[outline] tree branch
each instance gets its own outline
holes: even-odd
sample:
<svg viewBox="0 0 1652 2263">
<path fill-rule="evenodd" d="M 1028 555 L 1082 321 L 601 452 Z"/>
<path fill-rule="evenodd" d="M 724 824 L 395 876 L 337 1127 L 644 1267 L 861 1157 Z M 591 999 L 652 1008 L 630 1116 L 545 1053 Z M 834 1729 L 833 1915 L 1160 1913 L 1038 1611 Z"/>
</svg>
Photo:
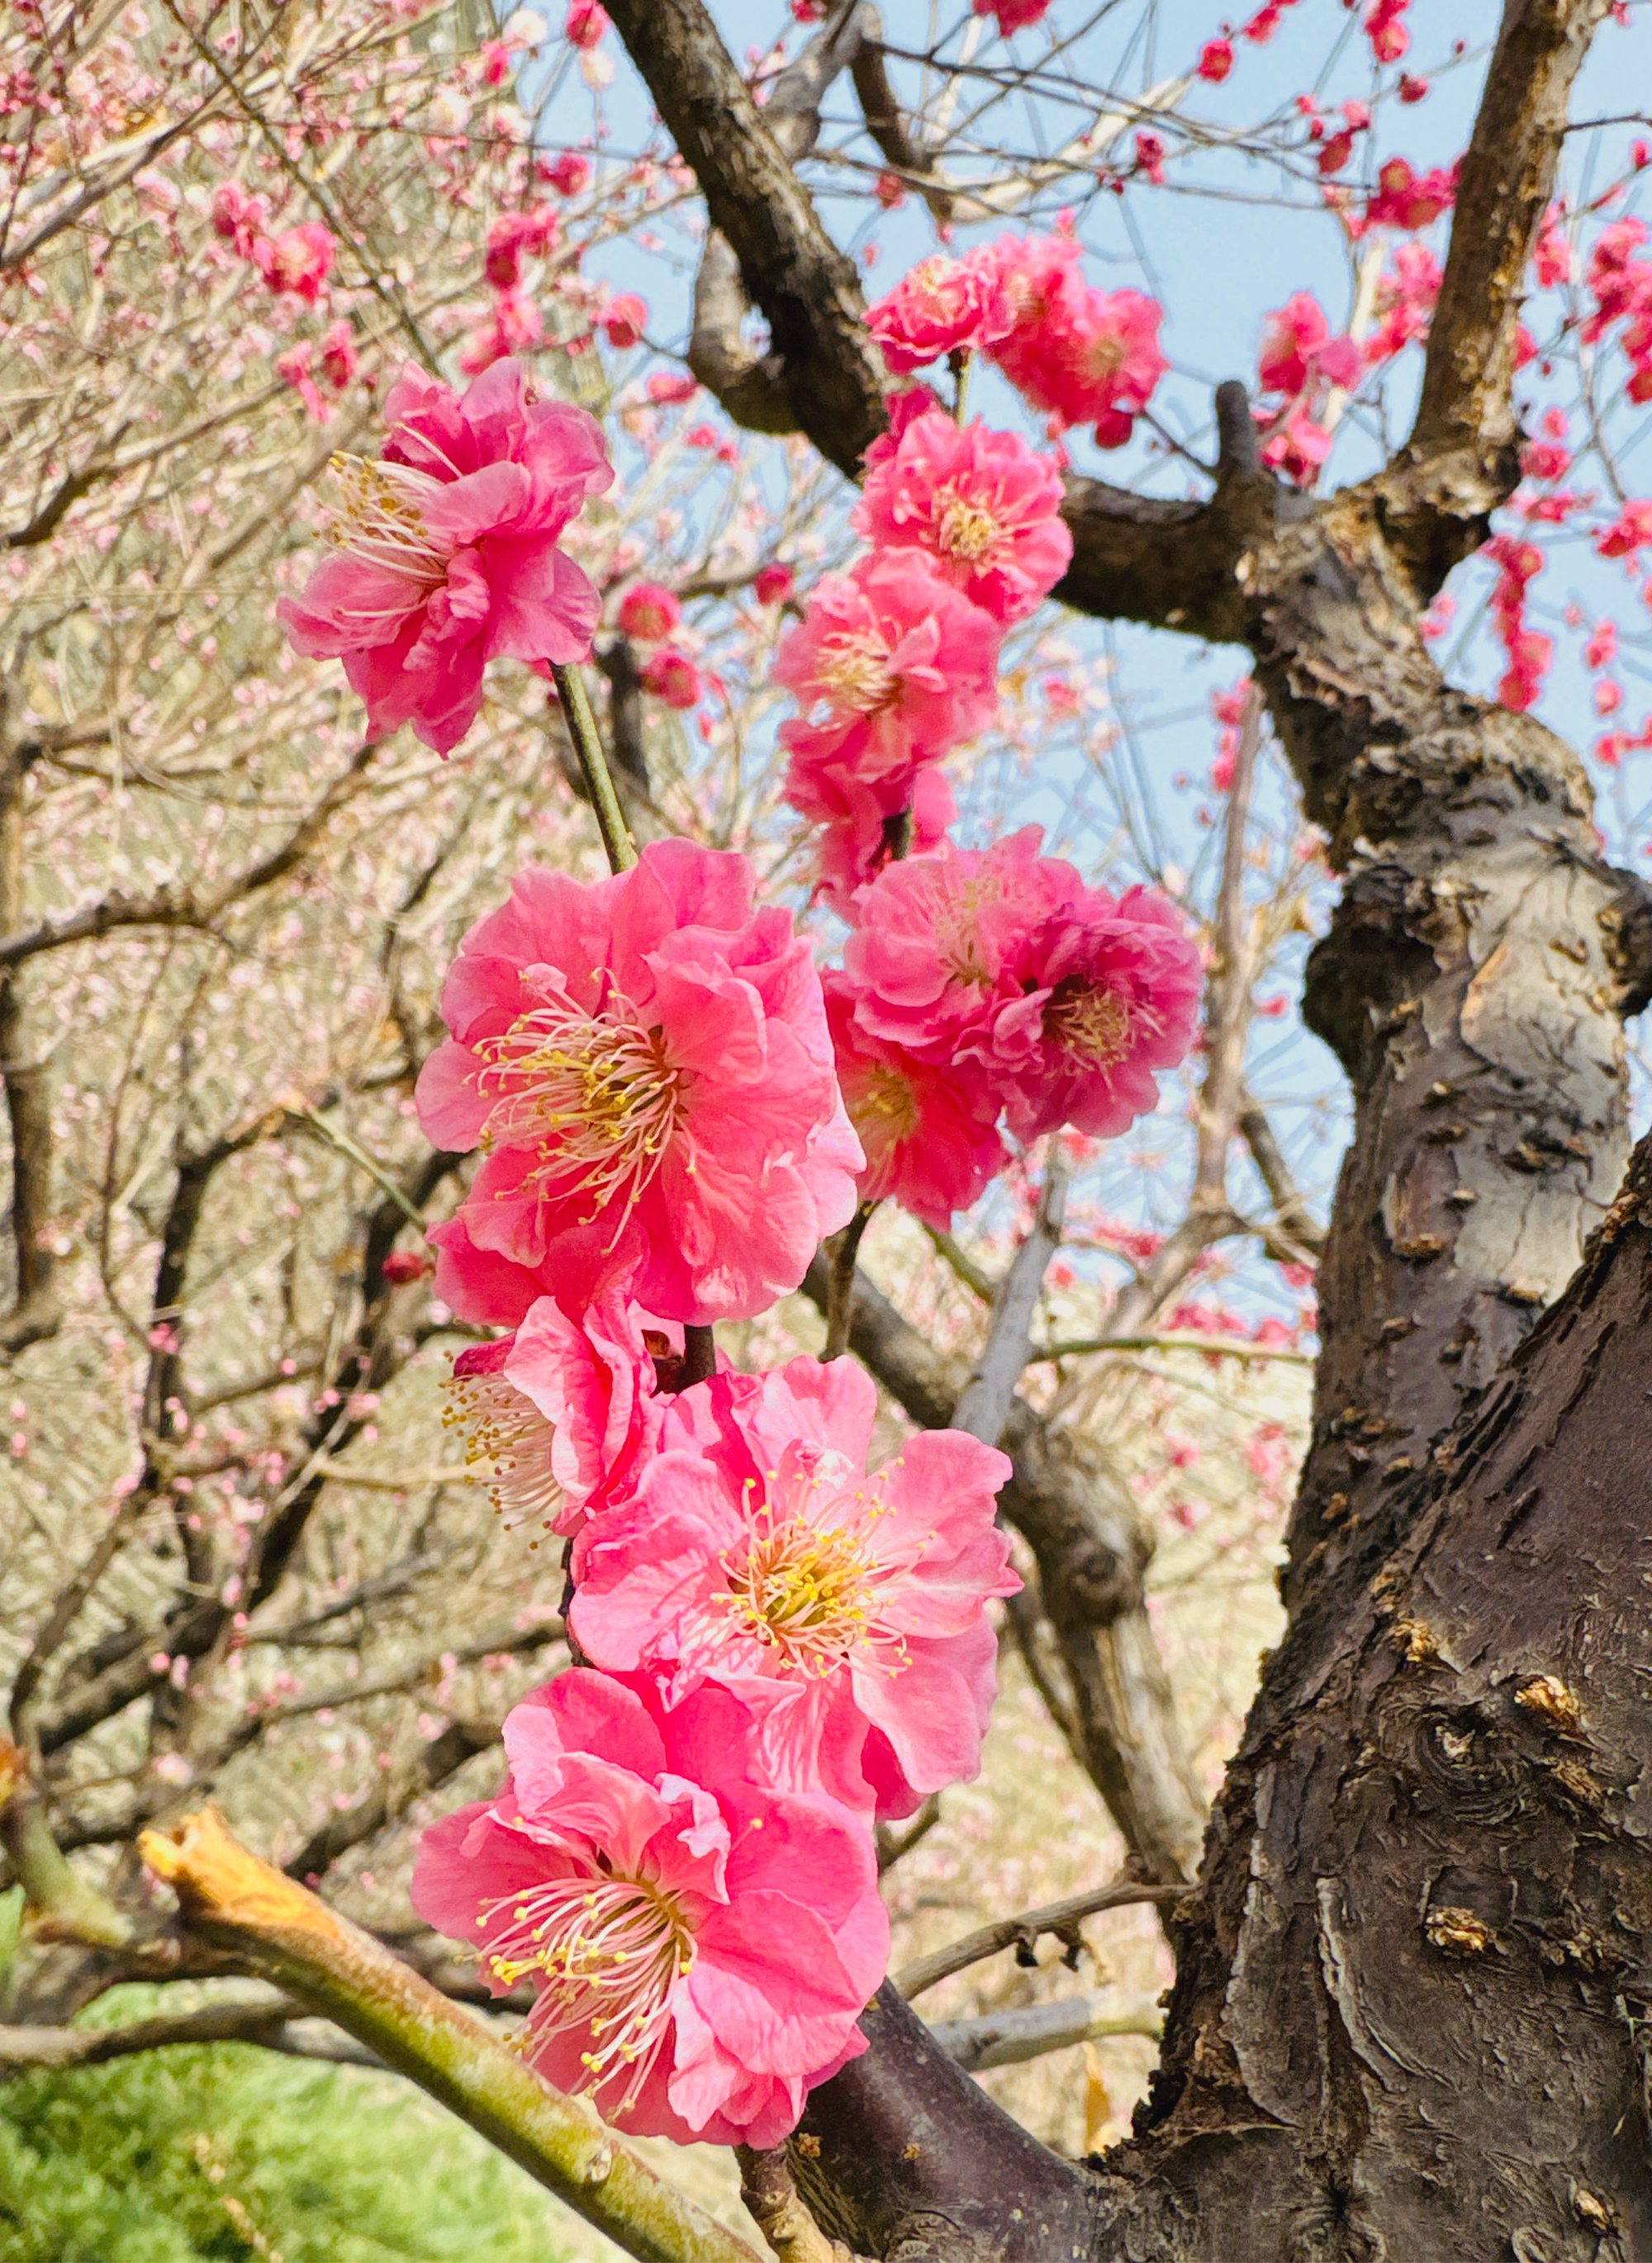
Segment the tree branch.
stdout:
<svg viewBox="0 0 1652 2263">
<path fill-rule="evenodd" d="M 829 459 L 850 475 L 884 423 L 881 363 L 862 319 L 864 303 L 853 264 L 828 235 L 781 143 L 784 135 L 801 153 L 813 140 L 820 91 L 847 61 L 860 33 L 854 11 L 812 44 L 794 69 L 793 91 L 772 97 L 770 112 L 759 111 L 702 0 L 617 0 L 610 13 L 677 148 L 698 177 L 713 225 L 728 242 L 745 291 L 768 324 L 775 386 L 783 388 L 796 425 Z"/>
<path fill-rule="evenodd" d="M 443 2104 L 641 2263 L 757 2263 L 754 2250 L 652 2173 L 589 2108 L 548 2088 L 468 2011 L 455 2006 L 375 1941 L 235 1841 L 211 1807 L 142 1836 L 139 1850 L 157 1876 L 175 1889 L 188 1931 L 332 2021 Z"/>
<path fill-rule="evenodd" d="M 1156 2039 L 1163 2033 L 1163 2017 L 1156 1999 L 1144 1995 L 1121 1999 L 1112 1991 L 1085 1993 L 1053 2001 L 935 2023 L 929 2029 L 934 2042 L 957 2064 L 972 2074 L 999 2066 L 1020 2064 L 1096 2038 L 1127 2035 Z"/>
<path fill-rule="evenodd" d="M 1506 0 L 1470 143 L 1461 163 L 1446 269 L 1429 335 L 1420 398 L 1407 453 L 1414 459 L 1455 453 L 1482 482 L 1478 511 L 1489 511 L 1511 490 L 1518 476 L 1518 430 L 1511 397 L 1518 322 L 1532 247 L 1550 196 L 1565 130 L 1570 89 L 1611 0 Z"/>
</svg>

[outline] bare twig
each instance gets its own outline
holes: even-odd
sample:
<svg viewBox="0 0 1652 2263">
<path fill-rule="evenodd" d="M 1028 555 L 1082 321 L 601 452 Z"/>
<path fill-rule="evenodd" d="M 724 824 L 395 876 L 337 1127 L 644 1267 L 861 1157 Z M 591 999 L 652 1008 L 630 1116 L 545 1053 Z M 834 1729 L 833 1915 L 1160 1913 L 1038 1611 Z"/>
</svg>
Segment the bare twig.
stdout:
<svg viewBox="0 0 1652 2263">
<path fill-rule="evenodd" d="M 1029 1947 L 1043 1934 L 1066 1939 L 1086 1917 L 1113 1908 L 1143 1903 L 1169 1903 L 1186 1897 L 1187 1886 L 1124 1880 L 989 1924 L 941 1949 L 912 1960 L 891 1976 L 895 1987 L 908 2002 L 955 1973 L 1020 1943 Z"/>
<path fill-rule="evenodd" d="M 1091 2039 L 1126 2035 L 1157 2039 L 1163 2028 L 1163 2014 L 1156 1999 L 1145 1995 L 1120 1999 L 1112 1992 L 1099 1992 L 1064 1998 L 1050 2002 L 935 2023 L 930 2030 L 939 2049 L 967 2071 L 976 2072 L 997 2066 L 1021 2064 Z"/>
</svg>

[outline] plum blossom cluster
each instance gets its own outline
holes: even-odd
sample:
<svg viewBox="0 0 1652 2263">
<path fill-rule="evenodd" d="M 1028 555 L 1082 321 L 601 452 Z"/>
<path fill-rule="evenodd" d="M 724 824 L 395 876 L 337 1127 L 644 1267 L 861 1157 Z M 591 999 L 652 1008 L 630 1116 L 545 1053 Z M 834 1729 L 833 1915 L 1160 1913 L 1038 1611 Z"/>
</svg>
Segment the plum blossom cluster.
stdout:
<svg viewBox="0 0 1652 2263">
<path fill-rule="evenodd" d="M 1123 446 L 1167 365 L 1156 339 L 1163 312 L 1154 300 L 1134 289 L 1105 293 L 1087 284 L 1080 272 L 1080 248 L 1069 231 L 1060 226 L 1054 235 L 1001 237 L 956 259 L 938 252 L 919 262 L 866 318 L 892 375 L 905 375 L 946 357 L 980 352 L 990 358 L 1055 431 L 1090 423 L 1101 448 Z"/>
<path fill-rule="evenodd" d="M 953 847 L 939 757 L 994 712 L 999 641 L 1054 585 L 1070 556 L 1058 468 L 1013 435 L 960 423 L 913 386 L 870 456 L 856 524 L 870 547 L 851 571 L 818 582 L 775 664 L 805 712 L 786 727 L 793 799 L 837 833 L 840 898 L 854 926 L 842 972 L 822 976 L 787 911 L 757 902 L 744 856 L 667 838 L 595 883 L 530 866 L 462 939 L 440 998 L 447 1034 L 419 1074 L 417 1111 L 436 1146 L 479 1158 L 454 1214 L 431 1229 L 437 1294 L 482 1337 L 455 1360 L 451 1413 L 506 1522 L 551 1531 L 567 1543 L 567 1623 L 579 1664 L 518 1705 L 505 1725 L 506 1785 L 425 1834 L 412 1890 L 424 1916 L 473 1945 L 494 1989 L 534 1988 L 525 2046 L 540 2072 L 637 2132 L 772 2145 L 794 2126 L 808 2091 L 865 2048 L 858 2021 L 888 1958 L 872 1829 L 978 1768 L 996 1655 L 988 1606 L 1018 1585 L 993 1512 L 1007 1459 L 963 1432 L 930 1431 L 873 1467 L 874 1386 L 849 1361 L 800 1357 L 768 1374 L 735 1373 L 714 1349 L 714 1323 L 755 1317 L 799 1285 L 819 1245 L 885 1193 L 938 1220 L 975 1196 L 1006 1157 L 999 1118 L 1023 1144 L 1063 1125 L 1108 1137 L 1155 1102 L 1154 1074 L 1186 1048 L 1199 985 L 1199 959 L 1168 901 L 1088 886 L 1030 831 L 981 852 Z M 549 668 L 588 651 L 598 600 L 559 539 L 612 475 L 599 429 L 579 410 L 536 400 L 519 362 L 504 358 L 460 394 L 410 367 L 389 391 L 380 456 L 342 459 L 330 553 L 282 617 L 301 651 L 341 656 L 376 733 L 407 720 L 445 754 L 475 719 L 491 657 Z M 682 608 L 663 583 L 634 579 L 618 596 L 620 632 L 669 655 Z"/>
<path fill-rule="evenodd" d="M 1156 1072 L 1177 1063 L 1191 1043 L 1201 981 L 1200 958 L 1168 899 L 1142 886 L 1119 895 L 1084 884 L 1069 863 L 1040 855 L 1041 834 L 1034 826 L 978 851 L 951 847 L 889 864 L 856 893 L 843 974 L 828 978 L 828 1000 L 845 1103 L 866 1153 L 863 1200 L 894 1197 L 937 1229 L 975 1200 L 1005 1159 L 999 1118 L 1023 1146 L 1065 1124 L 1091 1137 L 1113 1137 L 1156 1103 Z"/>
<path fill-rule="evenodd" d="M 1199 988 L 1199 957 L 1168 900 L 1139 887 L 1119 899 L 1040 853 L 1036 828 L 983 850 L 960 850 L 946 836 L 953 812 L 940 760 L 995 711 L 999 641 L 1053 588 L 1071 556 L 1058 468 L 1014 435 L 955 420 L 924 386 L 894 396 L 888 431 L 872 445 L 853 525 L 871 546 L 848 573 L 822 577 L 772 670 L 804 710 L 780 729 L 790 759 L 786 791 L 793 807 L 822 825 L 821 888 L 852 928 L 842 971 L 827 975 L 826 1002 L 843 1097 L 865 1154 L 858 1186 L 863 1204 L 894 1197 L 937 1229 L 975 1201 L 1007 1158 L 1001 1123 L 1024 1145 L 1063 1124 L 1111 1137 L 1157 1100 L 1154 1074 L 1186 1052 Z M 982 322 L 1000 353 L 1014 332 L 1002 257 L 949 278 L 920 276 L 898 325 L 910 353 Z M 1033 254 L 1054 289 L 1073 271 L 1068 247 Z"/>
<path fill-rule="evenodd" d="M 431 1139 L 484 1157 L 454 1218 L 435 1229 L 438 1289 L 460 1317 L 508 1332 L 455 1362 L 455 1412 L 509 1521 L 538 1522 L 570 1541 L 569 1623 L 583 1663 L 519 1705 L 506 1723 L 507 1786 L 425 1835 L 412 1889 L 424 1915 L 476 1947 L 493 1987 L 535 1986 L 527 2049 L 542 2074 L 638 2132 L 772 2145 L 795 2124 L 807 2092 L 865 2047 L 856 2021 L 888 1959 L 871 1826 L 978 1767 L 996 1648 L 984 1607 L 1018 1585 L 992 1514 L 1006 1458 L 962 1433 L 931 1433 L 869 1474 L 875 1389 L 858 1367 L 802 1357 L 768 1375 L 690 1371 L 688 1331 L 759 1311 L 799 1283 L 820 1238 L 848 1222 L 863 1157 L 839 1098 L 820 973 L 785 911 L 755 906 L 744 857 L 671 840 L 598 884 L 531 869 L 465 938 L 442 995 L 450 1037 L 424 1066 L 417 1096 Z"/>
</svg>

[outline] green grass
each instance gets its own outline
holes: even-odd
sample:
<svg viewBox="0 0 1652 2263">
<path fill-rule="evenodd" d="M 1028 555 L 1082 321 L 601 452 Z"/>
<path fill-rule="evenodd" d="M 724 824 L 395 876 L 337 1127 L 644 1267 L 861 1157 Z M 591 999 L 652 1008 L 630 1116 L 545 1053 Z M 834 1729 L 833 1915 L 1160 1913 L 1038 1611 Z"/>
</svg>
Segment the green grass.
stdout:
<svg viewBox="0 0 1652 2263">
<path fill-rule="evenodd" d="M 30 2076 L 0 2086 L 0 2263 L 561 2263 L 583 2241 L 527 2176 L 406 2085 L 365 2070 L 319 2066 L 241 2044 L 178 2047 L 69 2073 Z M 98 2007 L 98 2024 L 141 2016 L 160 2005 L 163 1991 L 124 1988 Z"/>
</svg>

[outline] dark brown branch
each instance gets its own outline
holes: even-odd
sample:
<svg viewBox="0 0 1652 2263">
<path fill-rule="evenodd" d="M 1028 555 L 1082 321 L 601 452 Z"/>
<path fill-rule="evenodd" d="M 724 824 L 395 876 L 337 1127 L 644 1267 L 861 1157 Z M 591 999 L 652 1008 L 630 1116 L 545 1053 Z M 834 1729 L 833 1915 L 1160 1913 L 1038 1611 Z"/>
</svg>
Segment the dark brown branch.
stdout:
<svg viewBox="0 0 1652 2263">
<path fill-rule="evenodd" d="M 712 222 L 731 247 L 743 288 L 769 326 L 771 355 L 796 423 L 828 459 L 850 474 L 884 423 L 880 361 L 861 320 L 864 304 L 853 264 L 828 235 L 778 138 L 793 117 L 805 121 L 800 147 L 808 147 L 811 89 L 800 79 L 795 109 L 777 90 L 768 111 L 759 111 L 702 0 L 620 0 L 610 12 L 680 152 L 696 173 Z M 847 40 L 842 59 L 826 73 L 832 49 L 821 49 L 822 86 L 847 61 Z"/>
<path fill-rule="evenodd" d="M 1460 164 L 1448 257 L 1429 336 L 1420 400 L 1407 452 L 1413 458 L 1460 456 L 1466 478 L 1480 480 L 1480 512 L 1499 504 L 1518 480 L 1518 431 L 1511 395 L 1518 322 L 1532 249 L 1552 192 L 1572 85 L 1610 0 L 1507 0 L 1468 148 Z"/>
</svg>

